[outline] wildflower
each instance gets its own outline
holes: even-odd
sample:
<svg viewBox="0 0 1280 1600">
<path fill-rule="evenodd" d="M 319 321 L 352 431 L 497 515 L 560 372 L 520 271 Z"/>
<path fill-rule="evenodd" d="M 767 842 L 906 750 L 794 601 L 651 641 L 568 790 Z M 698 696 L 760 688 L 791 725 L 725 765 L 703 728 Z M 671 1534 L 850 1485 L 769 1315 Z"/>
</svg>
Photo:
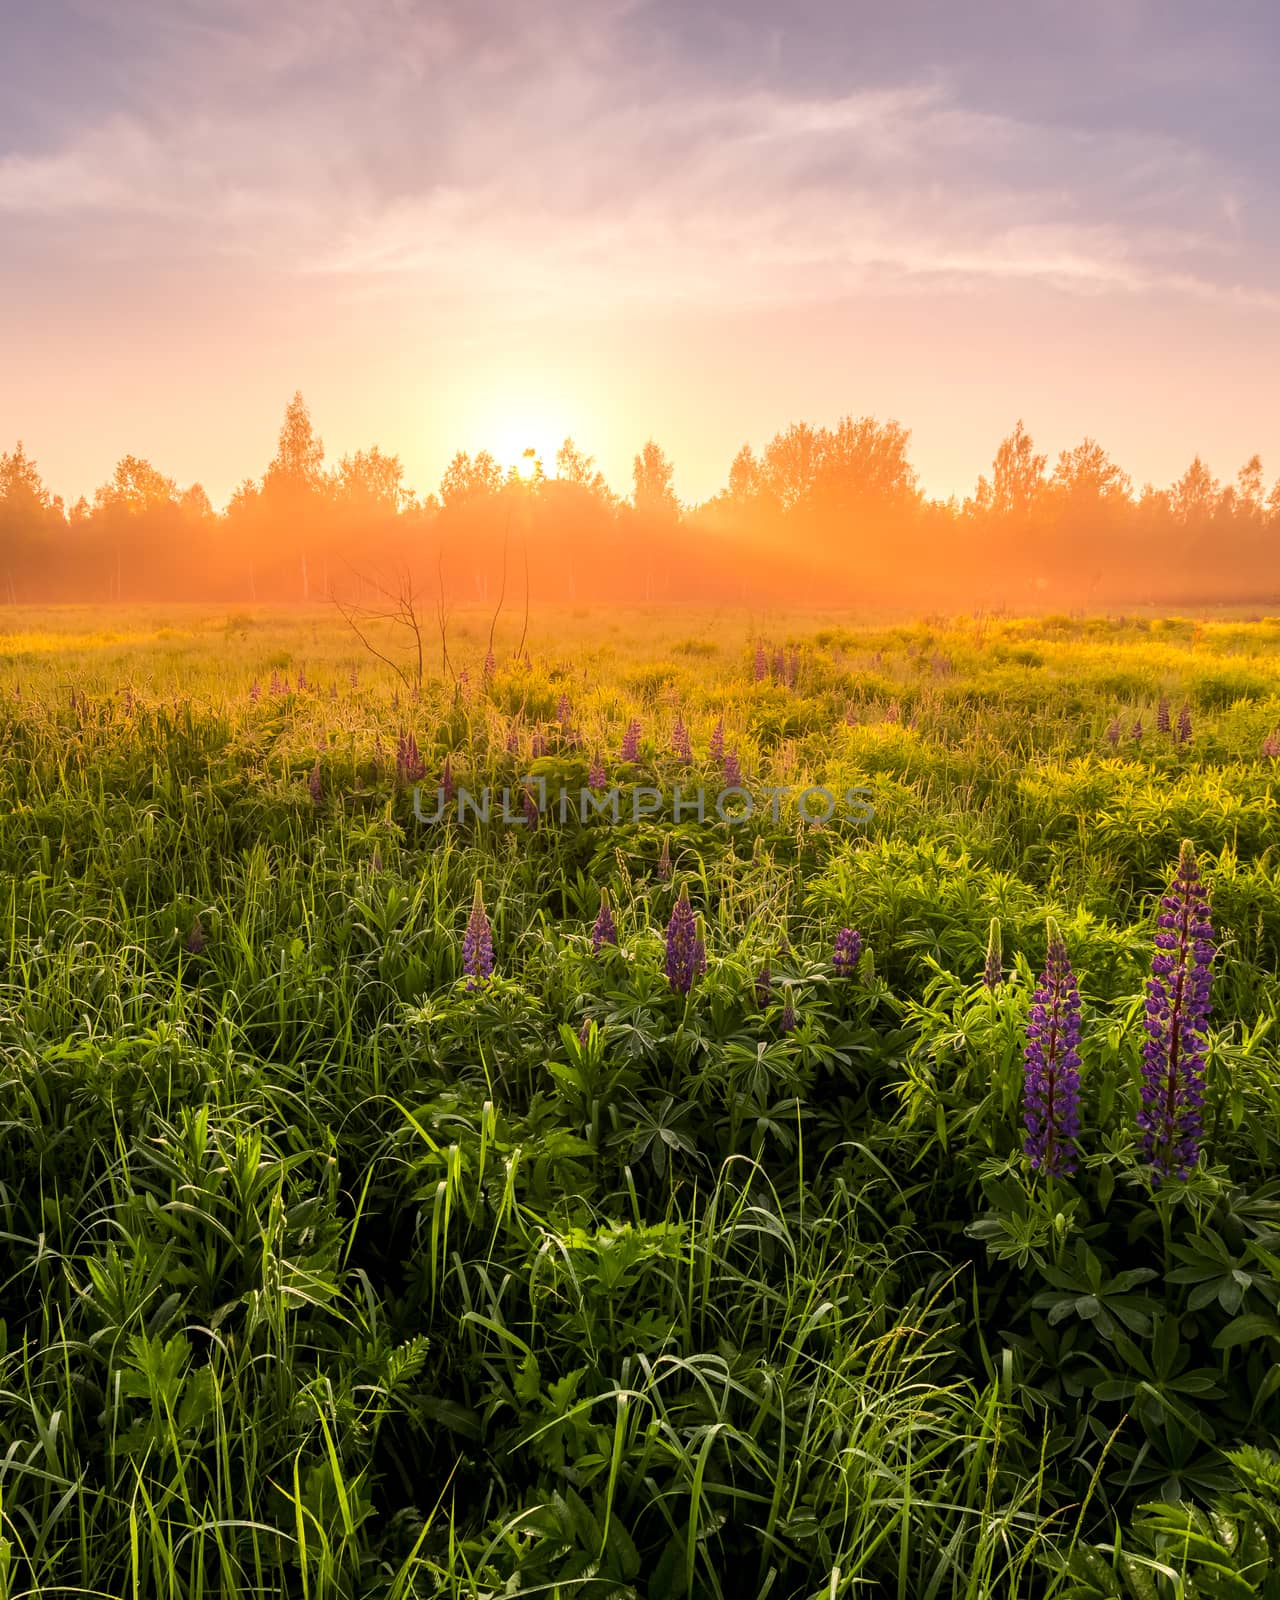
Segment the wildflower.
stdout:
<svg viewBox="0 0 1280 1600">
<path fill-rule="evenodd" d="M 785 683 L 786 673 L 786 662 L 784 650 L 780 647 L 776 653 L 773 665 L 774 680 L 780 684 Z"/>
<path fill-rule="evenodd" d="M 761 639 L 757 644 L 754 660 L 753 671 L 753 678 L 755 682 L 762 682 L 768 674 L 768 662 L 764 643 Z"/>
<path fill-rule="evenodd" d="M 900 721 L 901 713 L 900 703 L 896 700 L 890 702 L 885 712 L 884 720 L 889 723 L 896 723 Z"/>
<path fill-rule="evenodd" d="M 692 751 L 689 733 L 681 717 L 678 713 L 672 735 L 672 750 L 684 763 L 692 760 Z"/>
<path fill-rule="evenodd" d="M 513 721 L 508 730 L 505 743 L 506 754 L 518 754 L 520 749 L 520 735 L 518 722 Z"/>
<path fill-rule="evenodd" d="M 787 982 L 784 986 L 784 1003 L 779 1025 L 779 1032 L 784 1036 L 793 1031 L 797 1023 L 797 1018 L 791 984 Z"/>
<path fill-rule="evenodd" d="M 1179 710 L 1176 727 L 1176 737 L 1179 744 L 1188 742 L 1192 735 L 1192 725 L 1189 705 L 1185 700 Z"/>
<path fill-rule="evenodd" d="M 857 710 L 851 701 L 846 710 L 844 721 L 846 726 L 856 726 L 858 721 Z"/>
<path fill-rule="evenodd" d="M 713 730 L 709 743 L 709 758 L 715 762 L 722 762 L 724 755 L 725 741 L 723 717 L 721 717 Z"/>
<path fill-rule="evenodd" d="M 1171 731 L 1171 719 L 1169 702 L 1167 696 L 1162 694 L 1158 703 L 1156 715 L 1156 722 L 1158 733 L 1167 734 Z"/>
<path fill-rule="evenodd" d="M 357 667 L 353 665 L 349 671 L 349 685 L 352 690 L 356 690 L 358 683 L 358 672 Z"/>
<path fill-rule="evenodd" d="M 561 692 L 557 705 L 557 721 L 562 725 L 568 724 L 571 712 L 570 704 L 566 695 Z"/>
<path fill-rule="evenodd" d="M 496 658 L 491 647 L 486 653 L 482 670 L 482 683 L 486 688 L 491 684 L 496 674 Z"/>
<path fill-rule="evenodd" d="M 772 976 L 770 963 L 766 960 L 759 970 L 754 983 L 754 995 L 757 1006 L 762 1010 L 769 1004 L 772 996 Z"/>
<path fill-rule="evenodd" d="M 544 757 L 547 752 L 547 745 L 545 736 L 540 728 L 535 731 L 531 743 L 531 758 L 536 759 Z"/>
<path fill-rule="evenodd" d="M 1072 1173 L 1076 1166 L 1072 1142 L 1078 1135 L 1080 999 L 1066 948 L 1056 924 L 1050 919 L 1045 969 L 1031 1007 L 1026 1031 L 1024 1100 L 1025 1150 L 1033 1168 L 1051 1176 Z"/>
<path fill-rule="evenodd" d="M 989 989 L 994 989 L 1003 979 L 1002 934 L 999 918 L 991 918 L 983 979 L 985 986 Z"/>
<path fill-rule="evenodd" d="M 255 703 L 259 701 L 261 696 L 261 687 L 256 677 L 252 683 L 249 692 L 250 700 Z"/>
<path fill-rule="evenodd" d="M 1118 744 L 1121 734 L 1121 721 L 1119 715 L 1116 715 L 1108 726 L 1106 732 L 1106 736 L 1110 744 L 1114 747 Z"/>
<path fill-rule="evenodd" d="M 462 952 L 464 972 L 467 976 L 467 988 L 471 989 L 491 976 L 494 969 L 494 957 L 490 925 L 484 905 L 482 883 L 477 879 L 472 905 L 463 940 Z"/>
<path fill-rule="evenodd" d="M 742 781 L 742 772 L 736 748 L 725 753 L 723 761 L 723 776 L 726 787 L 734 788 L 741 787 Z"/>
<path fill-rule="evenodd" d="M 846 975 L 852 973 L 856 968 L 861 951 L 862 942 L 860 933 L 847 927 L 840 929 L 836 937 L 833 955 L 833 964 L 837 974 Z"/>
<path fill-rule="evenodd" d="M 1210 993 L 1214 943 L 1208 903 L 1192 844 L 1184 839 L 1176 867 L 1157 918 L 1156 947 L 1147 992 L 1140 1110 L 1137 1119 L 1156 1182 L 1172 1175 L 1185 1176 L 1196 1163 L 1199 1154 L 1207 1021 L 1211 1010 Z"/>
<path fill-rule="evenodd" d="M 598 954 L 604 944 L 616 946 L 618 941 L 615 922 L 610 905 L 607 889 L 602 887 L 599 910 L 591 931 L 592 952 Z"/>
<path fill-rule="evenodd" d="M 1138 717 L 1133 724 L 1130 734 L 1131 739 L 1136 742 L 1140 742 L 1143 735 L 1143 729 L 1141 717 Z"/>
<path fill-rule="evenodd" d="M 425 775 L 425 768 L 414 733 L 401 730 L 398 739 L 396 761 L 397 780 L 402 784 L 418 782 Z"/>
<path fill-rule="evenodd" d="M 307 682 L 304 669 L 300 669 L 298 673 L 296 686 L 299 693 L 305 692 L 307 688 Z"/>
<path fill-rule="evenodd" d="M 321 805 L 323 798 L 323 790 L 320 761 L 317 756 L 310 774 L 308 784 L 311 800 L 317 806 Z"/>
<path fill-rule="evenodd" d="M 1261 753 L 1265 758 L 1273 759 L 1280 755 L 1280 730 L 1273 730 L 1263 741 L 1261 747 Z"/>
<path fill-rule="evenodd" d="M 589 1043 L 592 1024 L 592 1019 L 588 1017 L 583 1020 L 579 1030 L 578 1037 L 580 1044 L 585 1046 Z"/>
<path fill-rule="evenodd" d="M 280 695 L 283 691 L 281 680 L 277 671 L 273 670 L 272 673 L 269 686 L 270 693 L 274 696 Z"/>
<path fill-rule="evenodd" d="M 620 759 L 624 762 L 635 762 L 639 756 L 639 744 L 641 733 L 641 725 L 638 719 L 632 718 L 629 722 L 622 741 L 620 752 Z"/>
<path fill-rule="evenodd" d="M 663 881 L 669 881 L 671 877 L 672 867 L 669 838 L 664 835 L 657 868 L 659 879 Z"/>
<path fill-rule="evenodd" d="M 607 774 L 603 762 L 598 754 L 594 757 L 588 773 L 588 784 L 594 790 L 599 790 L 605 788 L 607 781 Z"/>
<path fill-rule="evenodd" d="M 201 920 L 198 915 L 194 917 L 184 943 L 184 948 L 189 954 L 197 955 L 203 952 L 206 944 L 206 939 Z"/>
<path fill-rule="evenodd" d="M 698 956 L 698 935 L 697 922 L 690 903 L 686 886 L 682 886 L 671 915 L 666 936 L 666 974 L 672 991 L 686 994 L 690 992 L 697 972 Z"/>
<path fill-rule="evenodd" d="M 800 659 L 798 650 L 793 649 L 790 654 L 787 669 L 787 687 L 794 688 L 798 677 Z"/>
</svg>

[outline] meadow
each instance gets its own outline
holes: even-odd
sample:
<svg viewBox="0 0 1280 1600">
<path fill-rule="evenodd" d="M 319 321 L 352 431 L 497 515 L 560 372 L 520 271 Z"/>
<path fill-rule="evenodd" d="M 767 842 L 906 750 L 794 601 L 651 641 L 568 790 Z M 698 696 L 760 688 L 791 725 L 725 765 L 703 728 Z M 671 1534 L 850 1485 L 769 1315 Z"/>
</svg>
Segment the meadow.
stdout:
<svg viewBox="0 0 1280 1600">
<path fill-rule="evenodd" d="M 428 645 L 420 688 L 401 639 L 372 633 L 410 682 L 364 647 L 332 611 L 167 609 L 0 612 L 0 1597 L 616 1597 L 1162 1600 L 1280 1594 L 1280 1072 L 1275 1027 L 1280 944 L 1280 618 L 965 617 L 916 621 L 722 611 L 540 611 L 527 624 L 463 610 Z M 1161 906 L 1186 839 L 1209 897 L 1213 945 L 1200 1138 L 1189 1169 L 1160 1172 L 1139 1126 Z M 1032 1167 L 1025 1150 L 1026 1053 L 1053 927 L 1079 990 L 1079 1119 L 1065 1171 Z M 558 788 L 784 790 L 744 820 L 530 813 L 531 776 Z M 444 784 L 511 790 L 519 817 L 418 819 Z M 872 814 L 808 822 L 790 797 L 813 786 L 866 792 Z"/>
</svg>

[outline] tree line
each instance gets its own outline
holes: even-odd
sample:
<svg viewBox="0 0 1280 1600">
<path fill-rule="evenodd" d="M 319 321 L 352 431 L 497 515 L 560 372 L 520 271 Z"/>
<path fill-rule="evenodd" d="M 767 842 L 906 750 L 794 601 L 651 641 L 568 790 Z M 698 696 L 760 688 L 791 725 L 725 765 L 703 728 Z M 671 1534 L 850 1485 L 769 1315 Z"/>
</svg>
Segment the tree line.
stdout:
<svg viewBox="0 0 1280 1600">
<path fill-rule="evenodd" d="M 436 492 L 421 499 L 406 487 L 400 458 L 370 446 L 329 464 L 304 399 L 296 393 L 286 409 L 275 454 L 260 477 L 242 482 L 219 513 L 198 483 L 184 489 L 146 460 L 127 454 L 92 498 L 68 506 L 48 488 L 21 443 L 0 457 L 0 603 L 198 599 L 233 602 L 315 601 L 356 590 L 392 571 L 412 573 L 457 603 L 490 603 L 499 592 L 543 602 L 697 601 L 1024 607 L 1265 601 L 1280 596 L 1280 481 L 1267 490 L 1260 457 L 1251 455 L 1230 483 L 1219 482 L 1198 455 L 1170 487 L 1136 486 L 1096 441 L 1087 438 L 1049 464 L 1019 420 L 970 496 L 942 501 L 924 494 L 908 454 L 910 433 L 897 422 L 847 417 L 829 427 L 796 422 L 758 451 L 745 444 L 734 458 L 724 489 L 700 505 L 682 506 L 674 491 L 672 462 L 652 439 L 635 455 L 630 496 L 615 495 L 591 458 L 566 438 L 552 468 L 535 457 L 505 468 L 487 451 L 454 454 Z"/>
</svg>

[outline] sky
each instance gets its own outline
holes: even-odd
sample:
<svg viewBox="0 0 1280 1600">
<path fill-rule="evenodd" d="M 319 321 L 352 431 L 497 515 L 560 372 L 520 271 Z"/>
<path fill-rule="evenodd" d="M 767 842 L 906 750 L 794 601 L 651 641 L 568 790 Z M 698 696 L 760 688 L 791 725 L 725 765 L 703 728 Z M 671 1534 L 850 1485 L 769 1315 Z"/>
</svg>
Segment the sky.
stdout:
<svg viewBox="0 0 1280 1600">
<path fill-rule="evenodd" d="M 1280 95 L 1280 11 L 1267 0 L 1071 0 L 1071 4 L 940 0 L 538 0 L 4 0 L 0 53 L 0 450 L 19 439 L 66 500 L 92 491 L 130 451 L 221 502 L 270 459 L 287 399 L 301 388 L 331 460 L 370 443 L 400 454 L 410 486 L 430 492 L 455 449 L 491 449 L 504 463 L 572 436 L 625 493 L 635 450 L 653 436 L 674 460 L 676 491 L 693 503 L 722 487 L 734 452 L 796 421 L 871 415 L 912 429 L 912 456 L 928 493 L 965 495 L 1018 417 L 1050 458 L 1090 434 L 1140 483 L 1170 483 L 1197 452 L 1226 480 L 1254 450 L 1280 475 Z"/>
</svg>

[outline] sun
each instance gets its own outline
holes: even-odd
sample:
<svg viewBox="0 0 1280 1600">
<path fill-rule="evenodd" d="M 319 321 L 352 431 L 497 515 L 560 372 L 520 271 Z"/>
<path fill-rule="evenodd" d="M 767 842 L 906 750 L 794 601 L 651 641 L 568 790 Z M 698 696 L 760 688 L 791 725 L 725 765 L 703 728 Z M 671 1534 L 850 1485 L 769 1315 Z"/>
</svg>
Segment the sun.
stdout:
<svg viewBox="0 0 1280 1600">
<path fill-rule="evenodd" d="M 531 481 L 537 473 L 539 465 L 537 454 L 534 447 L 526 447 L 515 464 L 518 477 L 525 482 Z"/>
</svg>

